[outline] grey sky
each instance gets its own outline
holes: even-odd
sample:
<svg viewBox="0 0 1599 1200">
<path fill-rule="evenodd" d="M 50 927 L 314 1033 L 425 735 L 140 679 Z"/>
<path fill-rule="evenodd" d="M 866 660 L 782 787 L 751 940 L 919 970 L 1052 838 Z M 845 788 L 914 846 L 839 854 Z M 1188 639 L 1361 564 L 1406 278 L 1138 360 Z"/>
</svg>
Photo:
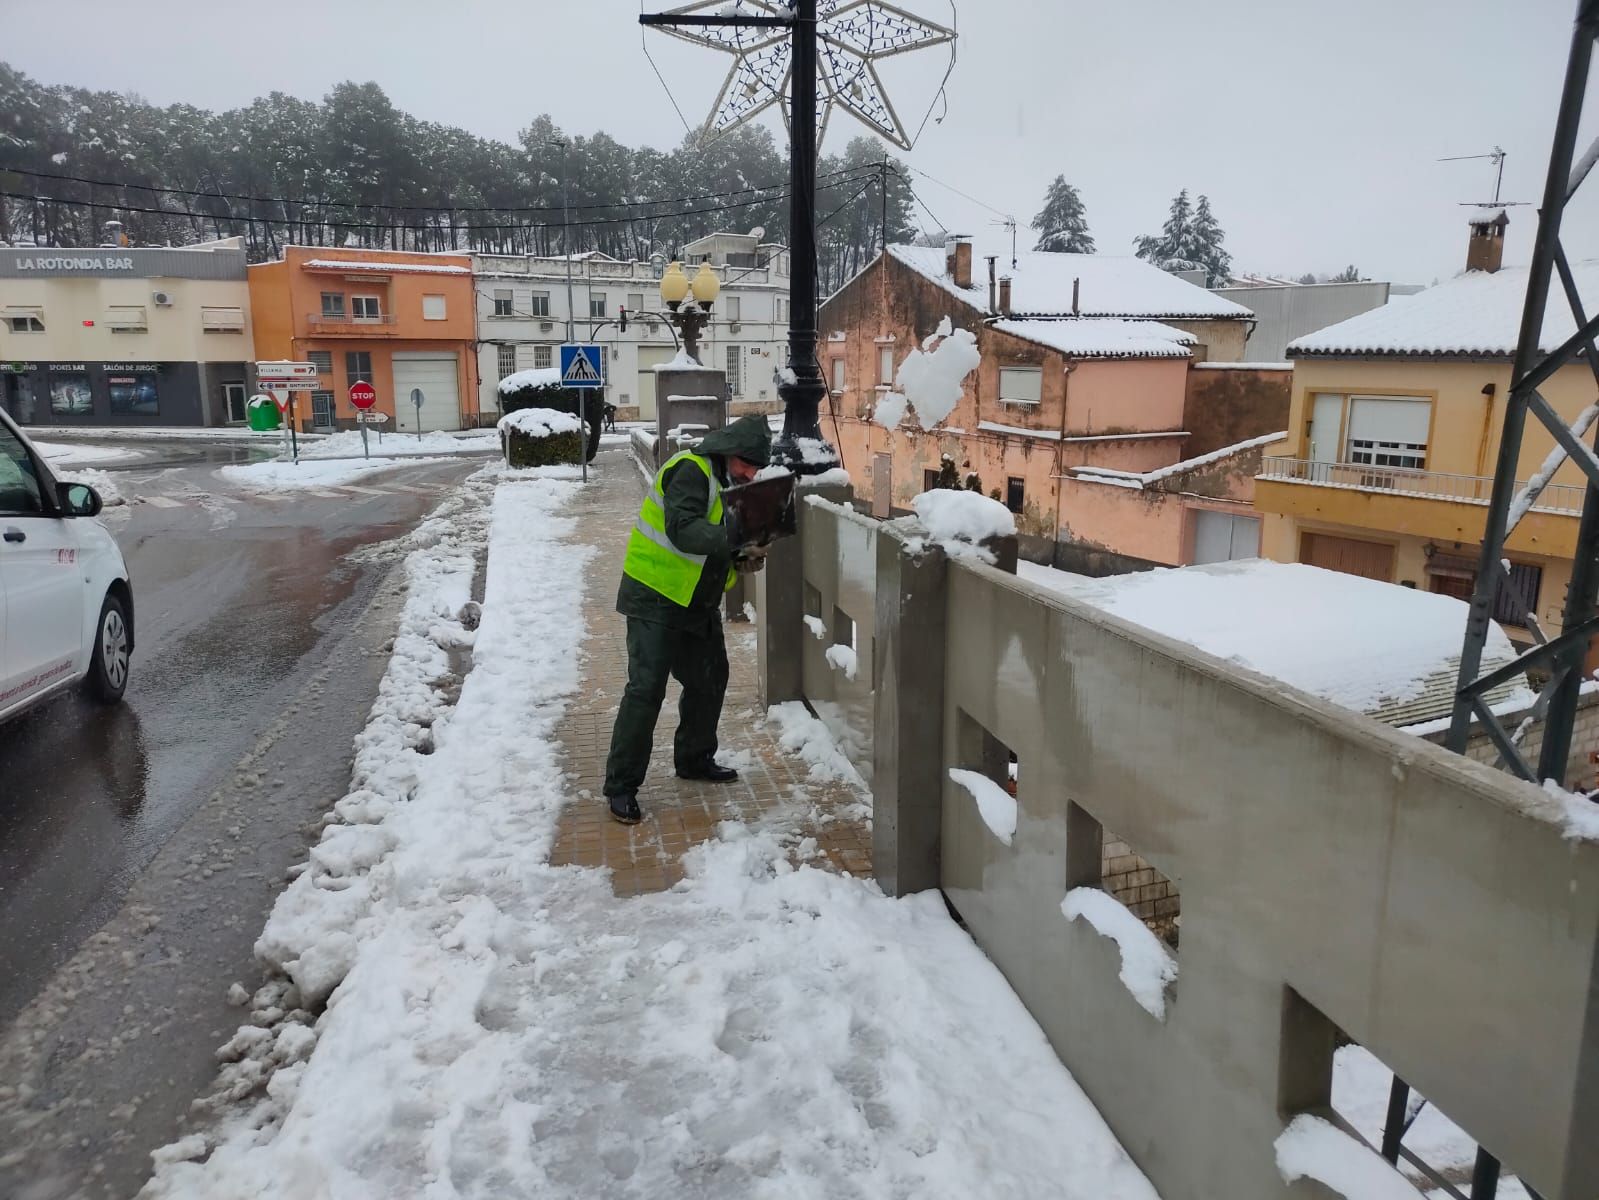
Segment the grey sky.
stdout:
<svg viewBox="0 0 1599 1200">
<path fill-rule="evenodd" d="M 1437 163 L 1440 156 L 1507 149 L 1506 199 L 1538 200 L 1576 0 L 1120 0 L 959 0 L 960 52 L 943 124 L 930 123 L 910 163 L 1026 224 L 1057 172 L 1080 186 L 1101 252 L 1130 254 L 1134 235 L 1156 231 L 1177 188 L 1209 193 L 1238 269 L 1265 272 L 1335 271 L 1352 262 L 1373 277 L 1425 283 L 1461 268 L 1466 237 L 1461 201 L 1491 197 L 1489 163 Z M 0 57 L 44 82 L 136 91 L 153 102 L 232 108 L 274 88 L 315 99 L 341 79 L 376 80 L 400 108 L 506 141 L 540 111 L 574 133 L 604 131 L 629 144 L 673 145 L 684 131 L 641 49 L 638 0 L 276 0 L 267 6 L 233 0 L 65 0 L 0 0 Z M 702 119 L 727 68 L 727 57 L 650 35 L 652 48 L 689 120 Z M 934 49 L 887 72 L 902 112 L 921 120 L 947 60 Z M 915 188 L 942 222 L 971 233 L 993 233 L 994 214 L 925 179 Z M 1572 254 L 1599 256 L 1599 185 L 1566 218 Z M 1510 261 L 1526 261 L 1535 218 L 1532 207 L 1512 211 Z M 900 0 L 910 9 L 947 21 L 950 0 Z M 835 123 L 828 146 L 835 150 L 859 128 L 846 118 Z M 1585 139 L 1599 128 L 1599 104 L 1591 99 Z"/>
</svg>

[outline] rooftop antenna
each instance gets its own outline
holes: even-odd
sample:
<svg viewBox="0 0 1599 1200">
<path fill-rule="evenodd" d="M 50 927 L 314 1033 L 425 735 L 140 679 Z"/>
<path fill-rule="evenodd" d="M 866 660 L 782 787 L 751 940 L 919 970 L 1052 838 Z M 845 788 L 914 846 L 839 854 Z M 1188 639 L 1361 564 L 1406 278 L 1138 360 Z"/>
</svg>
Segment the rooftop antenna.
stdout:
<svg viewBox="0 0 1599 1200">
<path fill-rule="evenodd" d="M 1490 204 L 1496 206 L 1501 203 L 1500 199 L 1504 161 L 1507 153 L 1500 147 L 1496 145 L 1491 153 L 1461 156 L 1450 156 L 1438 159 L 1437 162 L 1484 160 L 1490 160 L 1494 163 L 1496 170 L 1496 177 L 1493 198 Z"/>
<path fill-rule="evenodd" d="M 1018 234 L 1018 225 L 1015 217 L 1007 217 L 1000 221 L 990 222 L 992 224 L 1001 226 L 1009 231 L 1012 243 L 1011 266 L 1014 271 L 1018 266 L 1017 240 Z"/>
</svg>

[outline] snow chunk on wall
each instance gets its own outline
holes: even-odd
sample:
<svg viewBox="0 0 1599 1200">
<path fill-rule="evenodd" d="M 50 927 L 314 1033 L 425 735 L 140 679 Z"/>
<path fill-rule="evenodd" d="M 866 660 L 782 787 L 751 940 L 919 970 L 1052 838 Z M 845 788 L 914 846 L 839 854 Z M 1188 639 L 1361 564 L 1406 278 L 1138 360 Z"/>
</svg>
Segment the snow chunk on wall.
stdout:
<svg viewBox="0 0 1599 1200">
<path fill-rule="evenodd" d="M 937 489 L 919 494 L 912 502 L 912 507 L 920 524 L 935 543 L 956 540 L 976 543 L 988 538 L 1013 535 L 1016 531 L 1014 515 L 1001 503 L 975 492 L 946 489 Z"/>
<path fill-rule="evenodd" d="M 960 401 L 965 377 L 978 367 L 981 360 L 974 333 L 964 329 L 954 329 L 950 318 L 946 316 L 932 335 L 924 341 L 920 350 L 913 349 L 901 365 L 897 374 L 898 389 L 914 407 L 919 421 L 924 428 L 932 428 L 946 419 Z"/>
<path fill-rule="evenodd" d="M 909 402 L 904 394 L 889 392 L 880 397 L 874 408 L 873 421 L 886 429 L 896 429 L 904 419 Z"/>
<path fill-rule="evenodd" d="M 1321 1183 L 1351 1200 L 1422 1200 L 1422 1194 L 1376 1152 L 1324 1119 L 1307 1114 L 1297 1117 L 1275 1141 L 1277 1167 L 1286 1183 L 1308 1178 Z"/>
<path fill-rule="evenodd" d="M 768 720 L 777 727 L 780 746 L 809 764 L 809 777 L 814 780 L 842 782 L 866 791 L 864 781 L 836 744 L 828 728 L 798 700 L 769 707 Z"/>
<path fill-rule="evenodd" d="M 994 835 L 1007 846 L 1011 845 L 1017 826 L 1018 815 L 1016 799 L 1004 788 L 979 772 L 951 768 L 948 773 L 951 781 L 968 792 L 976 803 L 985 824 Z"/>
<path fill-rule="evenodd" d="M 1060 909 L 1068 919 L 1083 919 L 1100 934 L 1116 942 L 1122 956 L 1119 978 L 1138 1004 L 1159 1020 L 1165 1020 L 1166 989 L 1178 976 L 1178 963 L 1163 943 L 1131 911 L 1109 894 L 1095 887 L 1078 887 L 1066 894 Z"/>
<path fill-rule="evenodd" d="M 826 624 L 821 618 L 811 615 L 806 615 L 802 620 L 815 638 L 819 640 L 825 640 L 828 632 Z"/>
<path fill-rule="evenodd" d="M 835 645 L 828 648 L 825 653 L 826 660 L 833 668 L 842 672 L 846 678 L 853 681 L 856 677 L 858 669 L 858 660 L 855 650 L 848 646 L 842 645 Z"/>
<path fill-rule="evenodd" d="M 584 424 L 577 415 L 541 408 L 530 408 L 515 411 L 500 418 L 496 426 L 503 432 L 513 430 L 538 439 L 564 433 L 580 433 Z"/>
</svg>

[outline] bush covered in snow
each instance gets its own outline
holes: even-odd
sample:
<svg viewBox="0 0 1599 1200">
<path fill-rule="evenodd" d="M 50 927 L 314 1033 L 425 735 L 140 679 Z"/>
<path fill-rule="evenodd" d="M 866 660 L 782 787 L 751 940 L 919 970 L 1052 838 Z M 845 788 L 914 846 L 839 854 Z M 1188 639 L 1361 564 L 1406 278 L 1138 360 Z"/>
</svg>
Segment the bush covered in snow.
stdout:
<svg viewBox="0 0 1599 1200">
<path fill-rule="evenodd" d="M 498 423 L 503 453 L 508 466 L 518 469 L 563 464 L 576 464 L 583 452 L 583 422 L 573 413 L 542 408 L 524 408 L 505 414 Z"/>
<path fill-rule="evenodd" d="M 522 410 L 539 409 L 571 414 L 582 418 L 588 426 L 587 458 L 591 462 L 598 451 L 604 420 L 604 396 L 602 392 L 569 390 L 559 384 L 559 370 L 551 368 L 524 371 L 507 377 L 498 387 L 501 411 L 508 416 Z M 558 461 L 576 462 L 575 457 Z"/>
</svg>

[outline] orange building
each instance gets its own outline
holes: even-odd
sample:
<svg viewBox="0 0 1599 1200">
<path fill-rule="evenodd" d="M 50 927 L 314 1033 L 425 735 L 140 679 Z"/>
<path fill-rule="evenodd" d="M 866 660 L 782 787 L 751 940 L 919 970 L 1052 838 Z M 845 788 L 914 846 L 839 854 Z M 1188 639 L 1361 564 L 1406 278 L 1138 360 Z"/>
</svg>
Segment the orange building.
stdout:
<svg viewBox="0 0 1599 1200">
<path fill-rule="evenodd" d="M 360 379 L 373 385 L 378 397 L 374 410 L 390 415 L 389 428 L 407 432 L 469 428 L 478 425 L 475 300 L 470 256 L 289 246 L 282 260 L 248 267 L 257 360 L 311 361 L 319 367 L 318 390 L 299 394 L 295 417 L 304 432 L 354 428 L 356 411 L 348 399 L 349 386 Z M 411 398 L 418 391 L 424 400 L 419 409 Z"/>
</svg>

